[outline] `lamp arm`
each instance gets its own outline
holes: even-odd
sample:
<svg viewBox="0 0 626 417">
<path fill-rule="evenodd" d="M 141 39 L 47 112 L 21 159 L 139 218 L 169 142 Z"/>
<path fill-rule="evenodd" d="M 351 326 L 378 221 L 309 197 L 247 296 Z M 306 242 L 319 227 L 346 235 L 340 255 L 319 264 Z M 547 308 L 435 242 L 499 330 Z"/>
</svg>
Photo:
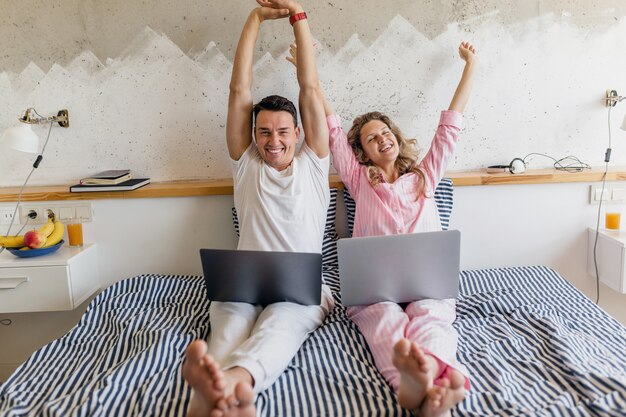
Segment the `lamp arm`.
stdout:
<svg viewBox="0 0 626 417">
<path fill-rule="evenodd" d="M 626 99 L 626 97 L 622 96 L 611 96 L 610 98 L 606 98 L 606 103 L 607 107 L 615 107 L 617 104 L 618 103 Z"/>
<path fill-rule="evenodd" d="M 43 117 L 33 108 L 28 108 L 23 115 L 18 121 L 29 124 L 42 124 L 50 122 L 56 122 L 62 127 L 69 128 L 69 114 L 67 109 L 60 110 L 56 116 Z M 36 115 L 35 117 L 33 113 Z"/>
</svg>

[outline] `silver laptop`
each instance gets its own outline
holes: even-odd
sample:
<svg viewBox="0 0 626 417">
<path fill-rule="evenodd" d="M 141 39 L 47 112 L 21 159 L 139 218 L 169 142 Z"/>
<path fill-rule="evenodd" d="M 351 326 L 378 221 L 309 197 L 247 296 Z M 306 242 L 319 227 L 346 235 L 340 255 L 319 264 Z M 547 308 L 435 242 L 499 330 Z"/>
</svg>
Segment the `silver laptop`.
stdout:
<svg viewBox="0 0 626 417">
<path fill-rule="evenodd" d="M 246 302 L 252 304 L 267 305 L 278 302 L 287 301 L 305 305 L 320 305 L 321 301 L 322 271 L 322 255 L 314 253 L 278 252 L 235 250 L 200 249 L 200 254 L 207 292 L 208 300 L 217 301 Z"/>
<path fill-rule="evenodd" d="M 408 302 L 427 298 L 434 299 L 454 298 L 458 296 L 460 267 L 460 232 L 456 230 L 409 234 L 339 239 L 338 244 L 339 270 L 342 302 L 345 306 L 367 305 L 383 301 L 392 301 L 398 303 Z"/>
</svg>

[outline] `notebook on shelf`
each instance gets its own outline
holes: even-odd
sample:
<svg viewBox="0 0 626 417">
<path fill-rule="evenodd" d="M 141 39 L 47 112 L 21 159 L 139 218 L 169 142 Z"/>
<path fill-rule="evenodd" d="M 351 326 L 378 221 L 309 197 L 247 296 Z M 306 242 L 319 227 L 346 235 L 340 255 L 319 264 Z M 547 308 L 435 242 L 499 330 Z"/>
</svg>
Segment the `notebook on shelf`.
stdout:
<svg viewBox="0 0 626 417">
<path fill-rule="evenodd" d="M 122 170 L 106 170 L 86 178 L 81 179 L 80 182 L 81 185 L 114 185 L 122 183 L 131 179 L 131 174 L 129 169 L 124 169 Z"/>
<path fill-rule="evenodd" d="M 70 192 L 99 192 L 122 191 L 131 191 L 137 189 L 146 185 L 150 183 L 150 178 L 135 178 L 124 181 L 118 184 L 77 184 L 69 187 Z"/>
</svg>

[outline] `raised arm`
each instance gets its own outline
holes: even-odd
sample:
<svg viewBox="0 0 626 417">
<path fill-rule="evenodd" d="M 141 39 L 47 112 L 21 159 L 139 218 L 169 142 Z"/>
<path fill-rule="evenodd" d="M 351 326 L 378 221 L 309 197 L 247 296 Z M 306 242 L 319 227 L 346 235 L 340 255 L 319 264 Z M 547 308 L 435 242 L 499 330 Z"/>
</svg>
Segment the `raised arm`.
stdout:
<svg viewBox="0 0 626 417">
<path fill-rule="evenodd" d="M 425 174 L 428 188 L 434 190 L 444 174 L 449 160 L 453 153 L 460 135 L 463 117 L 462 114 L 469 98 L 474 81 L 478 60 L 476 56 L 474 47 L 470 44 L 463 41 L 459 47 L 459 55 L 466 63 L 462 76 L 449 107 L 453 112 L 442 112 L 438 127 L 428 151 L 419 164 Z"/>
<path fill-rule="evenodd" d="M 478 60 L 475 54 L 475 50 L 474 46 L 467 42 L 462 42 L 459 48 L 459 56 L 466 62 L 464 70 L 454 95 L 450 104 L 449 109 L 461 113 L 463 113 L 471 92 L 473 86 Z"/>
<path fill-rule="evenodd" d="M 297 78 L 300 89 L 299 98 L 299 105 L 306 144 L 321 158 L 328 156 L 329 152 L 328 137 L 328 129 L 325 116 L 323 101 L 316 64 L 315 51 L 308 21 L 305 17 L 304 19 L 296 20 L 293 26 L 297 46 Z M 291 17 L 304 12 L 302 6 L 294 0 L 256 0 L 260 5 L 275 8 L 287 8 Z"/>
<path fill-rule="evenodd" d="M 265 20 L 286 17 L 290 14 L 286 9 L 261 7 L 253 9 L 250 13 L 242 30 L 236 51 L 231 78 L 226 129 L 226 135 L 228 151 L 231 159 L 238 161 L 252 141 L 252 109 L 253 105 L 252 92 L 252 76 L 253 53 L 261 23 Z"/>
<path fill-rule="evenodd" d="M 326 97 L 322 88 L 320 86 L 320 94 L 323 102 L 324 112 L 327 117 L 335 114 L 334 110 L 328 101 Z M 290 46 L 290 55 L 285 58 L 290 62 L 297 68 L 297 46 L 294 42 Z"/>
</svg>

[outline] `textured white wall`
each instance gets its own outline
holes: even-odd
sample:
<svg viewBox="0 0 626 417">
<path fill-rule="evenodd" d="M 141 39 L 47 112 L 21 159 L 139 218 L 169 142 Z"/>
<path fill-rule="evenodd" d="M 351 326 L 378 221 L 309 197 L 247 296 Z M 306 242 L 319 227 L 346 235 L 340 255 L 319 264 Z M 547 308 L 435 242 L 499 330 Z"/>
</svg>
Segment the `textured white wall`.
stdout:
<svg viewBox="0 0 626 417">
<path fill-rule="evenodd" d="M 626 95 L 626 79 L 621 68 L 626 68 L 626 56 L 618 40 L 626 38 L 626 18 L 607 16 L 608 25 L 593 29 L 575 25 L 567 15 L 548 14 L 506 24 L 484 15 L 479 22 L 452 23 L 431 40 L 400 15 L 380 27 L 380 35 L 369 45 L 354 33 L 336 53 L 320 45 L 319 67 L 324 89 L 348 128 L 353 116 L 376 108 L 390 114 L 407 135 L 417 137 L 421 146 L 427 149 L 441 109 L 446 109 L 463 68 L 455 50 L 460 40 L 468 39 L 476 44 L 483 64 L 466 114 L 467 126 L 449 168 L 453 170 L 478 169 L 486 165 L 506 162 L 536 151 L 560 158 L 572 154 L 593 165 L 601 164 L 607 143 L 607 113 L 602 100 L 606 88 L 613 88 Z M 40 113 L 49 114 L 63 107 L 70 110 L 71 128 L 54 128 L 43 162 L 31 180 L 31 184 L 69 183 L 98 170 L 129 167 L 140 176 L 150 176 L 154 181 L 195 178 L 222 178 L 230 176 L 224 142 L 224 127 L 231 62 L 212 41 L 202 51 L 185 53 L 164 34 L 145 27 L 118 56 L 101 61 L 87 49 L 66 65 L 53 64 L 46 72 L 32 62 L 19 72 L 0 71 L 0 129 L 13 125 L 20 111 L 34 105 Z M 285 52 L 274 56 L 266 52 L 255 63 L 255 100 L 275 92 L 297 101 L 297 87 L 293 68 L 284 60 Z M 0 152 L 0 186 L 20 185 L 34 157 L 4 151 Z M 623 132 L 614 130 L 613 163 L 626 163 L 626 143 Z M 626 112 L 626 103 L 615 108 L 613 126 L 617 128 Z M 533 156 L 530 167 L 551 166 L 551 160 Z M 290 38 L 275 40 L 286 51 Z M 47 129 L 36 126 L 37 133 L 43 138 Z"/>
</svg>

